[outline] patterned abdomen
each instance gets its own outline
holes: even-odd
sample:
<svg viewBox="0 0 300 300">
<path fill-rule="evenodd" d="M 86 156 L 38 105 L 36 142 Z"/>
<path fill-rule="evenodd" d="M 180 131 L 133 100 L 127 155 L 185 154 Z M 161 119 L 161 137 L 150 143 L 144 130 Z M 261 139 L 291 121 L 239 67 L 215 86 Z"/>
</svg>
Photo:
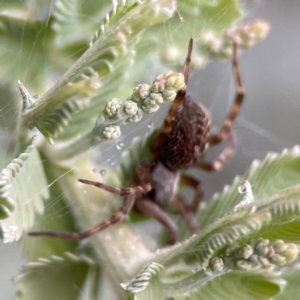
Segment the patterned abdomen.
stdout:
<svg viewBox="0 0 300 300">
<path fill-rule="evenodd" d="M 185 96 L 185 97 L 180 108 L 172 121 L 172 129 L 166 136 L 161 148 L 160 155 L 160 160 L 171 170 L 175 171 L 187 168 L 195 164 L 201 157 L 207 146 L 211 129 L 209 116 L 205 109 L 192 100 L 190 96 Z"/>
</svg>

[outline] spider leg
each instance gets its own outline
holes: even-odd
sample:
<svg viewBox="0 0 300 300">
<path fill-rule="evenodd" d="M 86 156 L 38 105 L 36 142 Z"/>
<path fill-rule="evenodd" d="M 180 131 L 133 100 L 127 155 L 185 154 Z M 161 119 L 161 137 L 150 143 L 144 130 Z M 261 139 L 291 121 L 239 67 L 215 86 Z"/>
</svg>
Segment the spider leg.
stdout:
<svg viewBox="0 0 300 300">
<path fill-rule="evenodd" d="M 135 197 L 133 196 L 129 196 L 124 198 L 124 202 L 120 210 L 107 219 L 94 226 L 93 226 L 86 230 L 78 233 L 72 232 L 45 231 L 29 232 L 28 235 L 33 236 L 46 236 L 63 239 L 74 240 L 81 240 L 89 237 L 95 234 L 96 233 L 101 231 L 108 227 L 121 221 L 125 216 L 131 209 L 135 201 Z"/>
<path fill-rule="evenodd" d="M 152 151 L 154 153 L 159 149 L 164 140 L 166 134 L 167 134 L 171 131 L 172 127 L 172 121 L 180 107 L 186 93 L 186 88 L 188 81 L 192 50 L 193 46 L 193 39 L 191 38 L 189 42 L 188 50 L 183 72 L 185 81 L 185 87 L 178 91 L 178 92 L 170 108 L 166 117 L 165 117 L 163 125 L 157 137 L 153 142 Z"/>
<path fill-rule="evenodd" d="M 150 183 L 145 184 L 132 187 L 124 188 L 117 188 L 107 185 L 103 183 L 92 181 L 84 179 L 78 179 L 78 181 L 85 184 L 92 185 L 112 193 L 122 196 L 133 195 L 138 194 L 145 193 L 149 192 L 152 188 Z"/>
<path fill-rule="evenodd" d="M 237 60 L 237 45 L 233 42 L 233 53 L 232 60 L 233 72 L 237 90 L 235 98 L 231 108 L 218 135 L 214 135 L 210 138 L 209 145 L 213 146 L 220 143 L 225 139 L 228 138 L 229 144 L 212 163 L 201 161 L 197 163 L 196 167 L 209 171 L 213 171 L 220 170 L 223 166 L 229 157 L 234 153 L 235 147 L 235 141 L 231 131 L 232 124 L 240 110 L 244 97 L 244 88 L 242 84 L 240 73 Z"/>
<path fill-rule="evenodd" d="M 199 233 L 199 228 L 197 220 L 190 207 L 186 202 L 184 198 L 180 195 L 177 195 L 175 201 L 175 205 L 179 212 L 182 217 L 191 231 L 191 232 L 195 234 Z"/>
<path fill-rule="evenodd" d="M 190 65 L 191 60 L 191 56 L 193 45 L 193 39 L 191 38 L 189 42 L 188 50 L 183 72 L 185 81 L 185 87 L 179 91 L 178 92 L 170 108 L 166 117 L 165 118 L 163 126 L 161 130 L 161 134 L 166 134 L 170 132 L 171 130 L 171 125 L 172 121 L 181 105 L 182 102 L 186 93 L 186 88 L 188 81 Z"/>
<path fill-rule="evenodd" d="M 203 195 L 203 191 L 201 182 L 185 174 L 182 174 L 180 178 L 180 184 L 186 185 L 191 187 L 191 188 L 195 189 L 195 193 L 193 201 L 190 207 L 191 212 L 196 213 L 199 205 L 202 199 Z"/>
<path fill-rule="evenodd" d="M 147 175 L 150 169 L 150 164 L 148 161 L 144 161 L 137 167 L 137 175 L 140 180 L 136 182 L 141 183 L 142 184 L 126 188 L 117 188 L 107 185 L 103 183 L 92 181 L 84 179 L 78 179 L 78 181 L 85 184 L 92 185 L 112 193 L 116 194 L 120 196 L 125 196 L 123 204 L 120 210 L 105 220 L 94 226 L 93 226 L 86 230 L 78 233 L 70 232 L 44 231 L 31 232 L 27 233 L 32 236 L 46 236 L 64 239 L 75 240 L 81 240 L 89 237 L 96 233 L 101 231 L 113 224 L 120 222 L 131 209 L 135 202 L 135 195 L 139 194 L 148 193 L 152 188 L 151 184 Z"/>
<path fill-rule="evenodd" d="M 210 146 L 216 145 L 222 141 L 226 138 L 227 138 L 231 131 L 232 123 L 235 121 L 236 117 L 240 110 L 244 97 L 244 88 L 242 83 L 238 64 L 237 57 L 237 44 L 233 42 L 233 52 L 232 61 L 233 73 L 236 85 L 236 95 L 234 101 L 228 114 L 219 133 L 220 134 L 215 135 L 211 137 L 209 142 Z"/>
<path fill-rule="evenodd" d="M 231 132 L 229 132 L 228 136 L 229 144 L 219 155 L 214 161 L 210 163 L 211 162 L 199 161 L 195 166 L 195 167 L 208 171 L 217 171 L 221 169 L 229 158 L 231 157 L 234 152 L 235 148 L 235 143 L 234 138 Z"/>
<path fill-rule="evenodd" d="M 176 242 L 177 232 L 177 226 L 174 220 L 165 212 L 154 202 L 148 199 L 142 198 L 143 199 L 138 199 L 135 204 L 135 207 L 137 211 L 145 215 L 155 219 L 163 225 L 169 232 L 169 237 L 167 241 L 167 244 L 173 244 Z"/>
<path fill-rule="evenodd" d="M 188 83 L 189 73 L 191 59 L 191 55 L 193 47 L 193 40 L 194 39 L 190 38 L 186 60 L 184 65 L 184 69 L 183 71 L 186 87 Z"/>
</svg>

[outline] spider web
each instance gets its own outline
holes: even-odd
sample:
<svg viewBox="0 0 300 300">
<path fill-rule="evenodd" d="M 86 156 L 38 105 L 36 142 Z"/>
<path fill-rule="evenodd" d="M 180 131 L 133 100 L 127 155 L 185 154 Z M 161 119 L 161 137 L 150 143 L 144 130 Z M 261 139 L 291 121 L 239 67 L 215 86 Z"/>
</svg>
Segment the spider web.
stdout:
<svg viewBox="0 0 300 300">
<path fill-rule="evenodd" d="M 300 141 L 300 134 L 297 121 L 299 116 L 300 74 L 300 61 L 298 40 L 300 24 L 298 15 L 299 9 L 298 0 L 291 1 L 287 4 L 279 0 L 271 1 L 252 1 L 248 4 L 250 13 L 249 19 L 261 18 L 267 20 L 271 25 L 270 36 L 251 50 L 242 53 L 239 57 L 239 63 L 246 94 L 245 100 L 238 118 L 234 125 L 234 131 L 237 141 L 237 148 L 235 156 L 231 159 L 221 172 L 215 173 L 209 173 L 193 170 L 189 171 L 203 182 L 205 193 L 205 200 L 209 199 L 213 193 L 220 191 L 225 184 L 230 183 L 235 176 L 243 173 L 254 159 L 261 159 L 270 151 L 278 152 L 285 148 L 289 148 Z M 234 97 L 235 89 L 230 62 L 211 63 L 202 71 L 191 71 L 188 89 L 190 95 L 196 100 L 202 103 L 210 111 L 216 131 L 220 128 Z M 99 173 L 99 182 L 102 178 L 101 171 L 116 167 L 120 163 L 121 152 L 128 148 L 134 136 L 142 136 L 153 128 L 159 127 L 168 108 L 166 104 L 159 114 L 150 115 L 142 119 L 138 126 L 128 125 L 123 131 L 120 139 L 103 145 L 96 148 L 101 154 L 92 168 L 85 174 L 81 174 L 82 178 L 89 178 L 89 173 Z M 11 134 L 20 104 L 20 99 L 6 92 L 5 86 L 7 82 L 3 81 L 0 86 L 1 91 L 0 100 L 0 148 L 2 156 L 0 158 L 1 166 L 4 166 L 13 158 L 10 145 L 14 138 Z M 18 273 L 22 260 L 19 245 L 15 243 L 6 245 L 0 244 L 1 259 L 0 263 L 2 267 L 0 273 L 1 289 L 7 293 L 5 299 L 11 299 L 16 287 L 10 282 L 10 278 Z M 206 160 L 212 160 L 221 150 L 221 146 L 209 152 Z M 63 210 L 54 213 L 47 218 L 63 217 L 67 212 Z M 166 26 L 165 31 L 166 38 L 171 41 L 174 37 L 172 32 Z M 86 14 L 83 17 L 96 24 L 98 21 Z M 52 205 L 61 198 L 58 197 L 45 205 Z M 85 155 L 88 162 L 91 151 L 87 151 Z M 30 71 L 30 65 L 24 65 L 25 71 Z M 50 1 L 49 9 L 54 6 L 54 1 Z M 31 1 L 30 5 L 35 6 L 37 1 Z M 159 75 L 159 65 L 154 68 Z M 23 50 L 21 46 L 19 50 L 20 57 Z M 43 63 L 47 64 L 47 59 L 45 55 Z M 46 69 L 51 70 L 53 66 L 48 65 Z M 76 170 L 78 166 L 74 165 L 71 170 Z M 21 43 L 25 47 L 25 40 Z"/>
</svg>

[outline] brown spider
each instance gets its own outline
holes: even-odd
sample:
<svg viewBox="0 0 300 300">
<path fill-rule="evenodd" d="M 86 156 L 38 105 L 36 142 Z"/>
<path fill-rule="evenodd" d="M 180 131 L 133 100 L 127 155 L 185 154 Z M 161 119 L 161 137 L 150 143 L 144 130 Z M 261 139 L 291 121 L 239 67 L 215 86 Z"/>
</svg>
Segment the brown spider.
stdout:
<svg viewBox="0 0 300 300">
<path fill-rule="evenodd" d="M 124 197 L 124 201 L 120 210 L 109 218 L 86 230 L 78 233 L 49 231 L 39 232 L 29 232 L 30 236 L 46 236 L 74 240 L 82 240 L 122 220 L 129 211 L 133 208 L 138 212 L 156 219 L 169 231 L 168 245 L 176 242 L 177 226 L 173 219 L 164 211 L 170 203 L 174 204 L 190 229 L 194 234 L 199 232 L 198 224 L 194 214 L 197 210 L 203 194 L 201 184 L 198 180 L 184 174 L 180 174 L 181 170 L 194 167 L 212 171 L 219 170 L 233 153 L 235 146 L 231 130 L 231 126 L 239 111 L 244 97 L 244 93 L 237 62 L 237 46 L 233 43 L 233 54 L 232 58 L 233 72 L 237 89 L 235 99 L 219 133 L 211 136 L 211 122 L 208 114 L 205 109 L 192 100 L 186 93 L 186 87 L 182 88 L 177 94 L 164 121 L 162 128 L 151 144 L 151 150 L 154 156 L 152 161 L 145 160 L 139 164 L 136 175 L 128 188 L 115 188 L 105 184 L 79 178 L 80 182 L 98 187 L 110 192 Z M 223 150 L 213 163 L 207 163 L 202 160 L 204 154 L 208 147 L 218 144 L 227 137 L 229 145 Z M 180 183 L 195 188 L 195 194 L 192 204 L 188 205 L 181 195 L 176 194 L 177 187 Z M 192 38 L 189 43 L 188 52 L 183 71 L 186 85 L 187 86 L 193 41 Z"/>
</svg>

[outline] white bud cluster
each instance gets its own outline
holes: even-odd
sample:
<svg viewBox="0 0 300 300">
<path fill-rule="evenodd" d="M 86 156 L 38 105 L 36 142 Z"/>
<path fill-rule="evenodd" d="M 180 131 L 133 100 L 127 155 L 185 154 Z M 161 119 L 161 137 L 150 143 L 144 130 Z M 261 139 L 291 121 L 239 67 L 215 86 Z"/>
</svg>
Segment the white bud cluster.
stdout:
<svg viewBox="0 0 300 300">
<path fill-rule="evenodd" d="M 141 120 L 143 113 L 151 113 L 156 112 L 159 108 L 161 103 L 165 102 L 169 102 L 174 100 L 179 90 L 185 87 L 185 81 L 182 73 L 167 72 L 167 73 L 157 76 L 152 85 L 144 83 L 135 87 L 132 93 L 123 104 L 119 98 L 113 98 L 106 104 L 104 112 L 100 114 L 96 123 L 96 127 L 103 126 L 103 122 L 107 124 L 103 131 L 103 136 L 109 139 L 113 139 L 117 138 L 121 135 L 119 124 L 123 123 L 136 122 Z"/>
<path fill-rule="evenodd" d="M 268 34 L 270 29 L 270 25 L 266 22 L 262 20 L 256 20 L 252 22 L 244 24 L 238 27 L 236 26 L 231 27 L 230 29 L 221 36 L 212 31 L 208 31 L 202 32 L 198 42 L 202 50 L 207 52 L 211 57 L 216 58 L 228 58 L 232 56 L 232 41 L 236 43 L 239 48 L 247 49 L 252 47 L 258 42 L 266 38 Z"/>
</svg>

